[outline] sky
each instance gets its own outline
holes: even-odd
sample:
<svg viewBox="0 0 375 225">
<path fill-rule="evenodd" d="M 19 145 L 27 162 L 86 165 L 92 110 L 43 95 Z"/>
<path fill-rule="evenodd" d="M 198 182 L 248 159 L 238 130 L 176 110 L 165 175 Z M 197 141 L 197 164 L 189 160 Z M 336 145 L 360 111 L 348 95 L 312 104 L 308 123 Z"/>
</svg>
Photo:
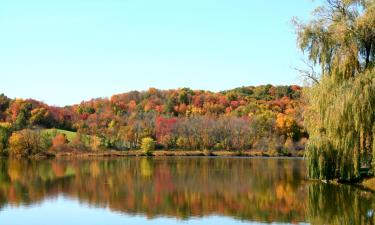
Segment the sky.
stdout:
<svg viewBox="0 0 375 225">
<path fill-rule="evenodd" d="M 161 89 L 172 89 L 184 87 L 217 91 L 243 86 L 266 84 L 280 85 L 301 83 L 298 73 L 293 68 L 300 66 L 302 55 L 297 48 L 294 29 L 290 21 L 295 16 L 308 20 L 311 10 L 319 3 L 308 0 L 166 0 L 0 0 L 0 92 L 12 98 L 32 98 L 43 101 L 49 104 L 61 106 L 76 103 L 98 97 L 107 97 L 132 90 L 146 90 L 150 87 Z"/>
</svg>

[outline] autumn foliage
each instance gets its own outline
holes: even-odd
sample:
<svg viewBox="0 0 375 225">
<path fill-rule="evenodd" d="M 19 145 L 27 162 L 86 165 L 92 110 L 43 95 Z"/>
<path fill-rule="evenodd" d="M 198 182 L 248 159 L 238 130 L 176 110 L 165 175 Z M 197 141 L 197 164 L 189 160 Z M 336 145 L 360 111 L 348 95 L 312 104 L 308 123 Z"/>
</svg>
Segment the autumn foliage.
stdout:
<svg viewBox="0 0 375 225">
<path fill-rule="evenodd" d="M 58 134 L 54 137 L 52 141 L 52 145 L 53 149 L 57 150 L 57 151 L 61 150 L 65 147 L 68 142 L 68 141 L 65 134 L 60 133 Z"/>
<path fill-rule="evenodd" d="M 14 156 L 29 156 L 41 154 L 43 153 L 50 147 L 48 141 L 40 132 L 28 129 L 24 129 L 24 130 L 19 131 L 12 134 L 9 140 L 9 153 Z"/>
<path fill-rule="evenodd" d="M 300 97 L 302 89 L 298 86 L 280 86 L 264 85 L 255 87 L 243 87 L 215 93 L 214 92 L 184 88 L 172 90 L 160 90 L 152 88 L 146 91 L 133 91 L 126 93 L 114 95 L 110 98 L 101 98 L 84 101 L 79 104 L 62 107 L 51 106 L 32 99 L 10 99 L 3 95 L 0 96 L 0 122 L 11 124 L 11 132 L 15 132 L 25 129 L 34 129 L 54 128 L 71 131 L 78 132 L 80 138 L 69 144 L 75 148 L 100 149 L 115 149 L 120 150 L 139 149 L 143 138 L 149 137 L 155 140 L 157 149 L 193 149 L 230 150 L 283 148 L 287 139 L 292 139 L 292 146 L 299 146 L 301 138 L 308 137 L 302 125 L 302 111 L 303 107 Z M 66 138 L 59 134 L 51 137 L 52 147 L 58 149 L 66 144 Z"/>
</svg>

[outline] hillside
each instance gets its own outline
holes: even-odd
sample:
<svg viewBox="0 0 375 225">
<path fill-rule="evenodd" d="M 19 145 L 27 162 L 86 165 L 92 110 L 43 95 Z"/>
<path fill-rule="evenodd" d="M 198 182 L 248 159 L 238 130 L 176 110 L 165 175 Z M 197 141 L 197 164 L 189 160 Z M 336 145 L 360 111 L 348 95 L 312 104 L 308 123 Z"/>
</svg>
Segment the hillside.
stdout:
<svg viewBox="0 0 375 225">
<path fill-rule="evenodd" d="M 9 99 L 4 95 L 0 95 L 0 117 L 2 133 L 8 133 L 1 138 L 3 149 L 8 145 L 8 140 L 12 133 L 25 129 L 46 128 L 53 128 L 77 132 L 76 137 L 72 141 L 72 134 L 65 142 L 75 147 L 91 149 L 115 149 L 119 150 L 134 149 L 139 149 L 143 138 L 150 137 L 156 141 L 156 147 L 160 149 L 221 150 L 246 150 L 250 149 L 284 151 L 303 150 L 307 135 L 302 125 L 302 107 L 301 96 L 302 88 L 296 85 L 288 86 L 280 86 L 264 85 L 237 88 L 220 92 L 213 92 L 186 88 L 171 90 L 160 90 L 152 88 L 146 91 L 134 91 L 114 95 L 110 98 L 100 98 L 84 101 L 79 104 L 63 107 L 50 106 L 41 102 L 30 99 Z M 97 140 L 82 141 L 88 137 L 92 137 Z"/>
</svg>

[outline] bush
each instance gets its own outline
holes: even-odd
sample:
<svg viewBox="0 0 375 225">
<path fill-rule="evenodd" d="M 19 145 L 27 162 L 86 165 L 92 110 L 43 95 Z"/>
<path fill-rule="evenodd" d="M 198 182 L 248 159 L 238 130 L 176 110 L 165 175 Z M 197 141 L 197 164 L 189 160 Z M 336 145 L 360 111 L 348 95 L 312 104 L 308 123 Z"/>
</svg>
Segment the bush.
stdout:
<svg viewBox="0 0 375 225">
<path fill-rule="evenodd" d="M 178 137 L 176 143 L 177 147 L 180 148 L 186 148 L 187 144 L 187 142 L 186 138 L 180 137 Z"/>
<path fill-rule="evenodd" d="M 212 156 L 213 154 L 212 150 L 206 149 L 204 149 L 203 152 L 204 155 L 207 156 Z"/>
<path fill-rule="evenodd" d="M 86 141 L 87 143 L 85 136 L 78 132 L 76 136 L 74 138 L 69 144 L 69 146 L 73 148 L 73 149 L 86 150 L 87 148 Z"/>
<path fill-rule="evenodd" d="M 9 140 L 9 154 L 16 156 L 20 156 L 25 157 L 39 154 L 40 153 L 46 152 L 49 146 L 50 140 L 46 137 L 41 135 L 39 131 L 29 130 L 31 129 L 25 129 L 25 130 L 14 132 L 11 136 Z"/>
<path fill-rule="evenodd" d="M 223 150 L 224 148 L 224 146 L 222 142 L 218 142 L 220 143 L 216 143 L 214 147 L 215 150 Z"/>
<path fill-rule="evenodd" d="M 284 144 L 284 150 L 290 151 L 294 151 L 295 150 L 295 146 L 292 139 L 290 138 L 288 138 Z"/>
<path fill-rule="evenodd" d="M 50 135 L 52 134 L 42 132 L 38 132 L 39 137 L 40 135 L 41 148 L 45 150 L 47 150 L 51 148 L 52 146 L 52 140 L 54 136 Z"/>
<path fill-rule="evenodd" d="M 54 150 L 59 151 L 63 150 L 66 146 L 66 145 L 68 142 L 66 135 L 62 133 L 57 134 L 53 139 L 52 142 L 52 146 Z"/>
<path fill-rule="evenodd" d="M 104 144 L 101 142 L 103 142 L 102 138 L 100 138 L 96 136 L 89 136 L 90 148 L 93 151 L 97 151 L 103 148 Z"/>
<path fill-rule="evenodd" d="M 152 155 L 152 151 L 156 150 L 155 149 L 155 142 L 153 138 L 147 137 L 145 138 L 143 138 L 141 144 L 141 148 L 146 155 Z"/>
</svg>

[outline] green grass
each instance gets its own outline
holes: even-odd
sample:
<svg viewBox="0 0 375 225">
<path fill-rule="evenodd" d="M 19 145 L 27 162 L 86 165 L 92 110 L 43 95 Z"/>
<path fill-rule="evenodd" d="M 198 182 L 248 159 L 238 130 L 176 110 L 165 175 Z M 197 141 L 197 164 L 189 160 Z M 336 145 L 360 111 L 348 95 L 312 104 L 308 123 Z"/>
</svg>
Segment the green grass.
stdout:
<svg viewBox="0 0 375 225">
<path fill-rule="evenodd" d="M 52 133 L 55 131 L 58 133 L 61 133 L 65 134 L 69 142 L 70 142 L 76 137 L 77 133 L 75 132 L 65 130 L 57 129 L 46 129 L 41 132 Z"/>
</svg>

